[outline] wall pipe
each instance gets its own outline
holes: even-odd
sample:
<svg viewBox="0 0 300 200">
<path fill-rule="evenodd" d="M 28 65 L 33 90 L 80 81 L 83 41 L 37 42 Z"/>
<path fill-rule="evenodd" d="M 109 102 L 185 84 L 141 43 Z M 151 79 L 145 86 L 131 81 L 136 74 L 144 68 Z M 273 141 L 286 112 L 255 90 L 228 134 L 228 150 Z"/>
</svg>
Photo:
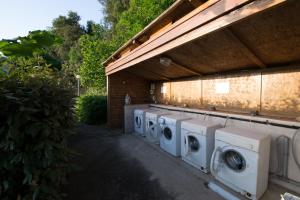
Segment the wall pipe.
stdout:
<svg viewBox="0 0 300 200">
<path fill-rule="evenodd" d="M 177 111 L 194 114 L 198 114 L 207 115 L 215 117 L 223 118 L 226 119 L 226 118 L 236 120 L 248 122 L 250 121 L 249 119 L 245 119 L 236 117 L 224 116 L 225 115 L 212 114 L 208 114 L 204 112 L 199 111 L 195 112 L 197 111 L 178 110 L 180 109 L 170 108 L 161 107 L 159 106 L 149 105 L 149 107 L 158 108 L 167 110 L 172 111 Z M 264 121 L 252 120 L 251 118 L 251 122 L 255 123 L 268 125 L 285 128 L 293 129 L 297 130 L 300 129 L 300 126 L 293 125 L 289 125 L 272 122 L 268 121 L 269 120 Z"/>
</svg>

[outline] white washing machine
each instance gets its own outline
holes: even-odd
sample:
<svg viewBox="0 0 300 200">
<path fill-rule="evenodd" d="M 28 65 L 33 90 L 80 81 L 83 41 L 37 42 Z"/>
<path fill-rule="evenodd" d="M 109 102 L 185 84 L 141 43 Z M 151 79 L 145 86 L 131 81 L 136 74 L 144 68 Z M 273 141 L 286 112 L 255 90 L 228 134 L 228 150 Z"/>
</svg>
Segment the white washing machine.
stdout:
<svg viewBox="0 0 300 200">
<path fill-rule="evenodd" d="M 182 121 L 190 119 L 189 117 L 181 115 L 177 115 L 173 114 L 171 115 L 161 116 L 159 119 L 159 123 L 161 128 L 160 147 L 167 152 L 175 156 L 180 156 L 181 152 L 181 136 L 180 132 L 181 132 L 180 126 Z"/>
<path fill-rule="evenodd" d="M 146 114 L 146 128 L 145 133 L 147 140 L 153 143 L 159 144 L 161 134 L 161 130 L 160 126 L 158 122 L 159 117 L 160 117 L 163 115 L 169 115 L 168 111 L 158 110 L 154 110 L 150 111 L 147 111 Z"/>
<path fill-rule="evenodd" d="M 263 194 L 267 188 L 268 182 L 269 158 L 270 152 L 270 144 L 271 140 L 269 135 L 250 130 L 237 128 L 227 127 L 229 128 L 218 129 L 215 134 L 215 149 L 213 153 L 210 166 L 212 175 L 221 182 L 250 199 L 259 199 Z"/>
<path fill-rule="evenodd" d="M 183 121 L 181 124 L 181 156 L 184 161 L 199 169 L 205 173 L 208 173 L 210 166 L 211 157 L 214 150 L 214 145 L 215 133 L 216 129 L 222 128 L 222 125 L 214 122 L 197 119 L 190 119 L 192 120 Z"/>
<path fill-rule="evenodd" d="M 140 136 L 144 136 L 145 134 L 145 117 L 146 111 L 149 111 L 149 109 L 135 109 L 134 112 L 134 129 L 135 133 L 139 134 Z"/>
</svg>

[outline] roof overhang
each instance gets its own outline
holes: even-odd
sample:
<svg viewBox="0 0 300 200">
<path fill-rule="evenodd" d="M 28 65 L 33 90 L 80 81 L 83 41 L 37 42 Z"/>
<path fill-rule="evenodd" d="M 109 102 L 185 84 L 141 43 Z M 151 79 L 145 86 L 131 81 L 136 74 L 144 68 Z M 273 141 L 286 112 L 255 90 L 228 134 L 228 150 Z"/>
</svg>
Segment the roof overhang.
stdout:
<svg viewBox="0 0 300 200">
<path fill-rule="evenodd" d="M 122 70 L 126 70 L 148 79 L 153 80 L 167 80 L 198 75 L 204 75 L 234 70 L 238 70 L 254 68 L 265 68 L 298 62 L 300 59 L 300 1 L 293 0 L 209 0 L 196 8 L 180 19 L 168 26 L 162 31 L 114 61 L 108 61 L 106 68 L 106 74 L 109 75 Z M 164 66 L 160 61 L 161 58 L 167 58 L 172 61 L 170 66 Z"/>
</svg>

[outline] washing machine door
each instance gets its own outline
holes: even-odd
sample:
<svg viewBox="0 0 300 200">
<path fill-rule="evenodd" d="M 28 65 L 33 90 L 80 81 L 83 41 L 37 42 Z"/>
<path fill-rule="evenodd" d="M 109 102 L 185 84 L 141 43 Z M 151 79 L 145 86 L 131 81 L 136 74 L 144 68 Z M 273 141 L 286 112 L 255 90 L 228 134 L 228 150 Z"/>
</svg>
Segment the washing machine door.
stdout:
<svg viewBox="0 0 300 200">
<path fill-rule="evenodd" d="M 173 136 L 172 131 L 168 126 L 164 126 L 166 127 L 163 127 L 162 132 L 163 137 L 167 140 L 165 141 L 171 141 Z"/>
<path fill-rule="evenodd" d="M 196 136 L 192 133 L 187 133 L 184 138 L 184 150 L 185 156 L 187 156 L 192 153 L 196 153 L 199 152 L 200 148 L 200 143 Z"/>
<path fill-rule="evenodd" d="M 141 128 L 142 124 L 141 116 L 135 116 L 135 125 L 137 128 Z"/>
<path fill-rule="evenodd" d="M 258 165 L 259 157 L 259 153 L 240 147 L 236 146 L 232 146 L 228 145 L 230 146 L 218 147 L 216 148 L 212 156 L 211 163 L 211 172 L 214 177 L 224 183 L 229 183 L 232 188 L 237 191 L 247 195 L 248 198 L 251 194 L 255 194 L 257 190 L 258 170 L 260 170 Z"/>
<path fill-rule="evenodd" d="M 222 168 L 226 168 L 233 172 L 234 174 L 238 173 L 242 173 L 246 168 L 247 167 L 247 163 L 243 155 L 237 150 L 233 148 L 229 148 L 231 147 L 229 146 L 222 147 L 224 148 L 218 147 L 216 148 L 213 153 L 211 163 L 211 172 L 215 177 Z"/>
<path fill-rule="evenodd" d="M 158 130 L 157 129 L 157 125 L 155 121 L 150 119 L 148 120 L 147 121 L 147 125 L 146 123 L 147 128 L 146 135 L 147 139 L 152 142 L 158 142 L 160 138 L 160 134 Z"/>
<path fill-rule="evenodd" d="M 238 173 L 244 171 L 247 165 L 246 166 L 246 161 L 242 154 L 237 151 L 233 149 L 228 149 L 223 152 L 221 156 L 225 166 L 234 171 Z"/>
</svg>

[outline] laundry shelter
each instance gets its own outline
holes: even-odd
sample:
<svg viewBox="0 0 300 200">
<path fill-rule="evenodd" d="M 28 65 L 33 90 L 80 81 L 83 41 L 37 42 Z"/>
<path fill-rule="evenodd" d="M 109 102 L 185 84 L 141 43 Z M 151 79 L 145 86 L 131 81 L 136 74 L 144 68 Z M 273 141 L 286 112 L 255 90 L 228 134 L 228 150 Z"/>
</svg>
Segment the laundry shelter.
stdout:
<svg viewBox="0 0 300 200">
<path fill-rule="evenodd" d="M 126 128 L 126 118 L 124 114 L 125 96 L 129 94 L 132 105 L 145 104 L 162 109 L 194 113 L 208 113 L 222 118 L 230 117 L 235 120 L 250 121 L 260 124 L 270 125 L 276 129 L 286 128 L 292 131 L 300 128 L 299 118 L 300 112 L 300 1 L 292 0 L 178 0 L 167 10 L 124 45 L 105 61 L 107 79 L 108 99 L 108 125 L 112 128 Z M 292 160 L 289 165 L 290 177 L 298 172 Z M 294 176 L 294 181 L 300 181 L 300 177 Z"/>
</svg>

